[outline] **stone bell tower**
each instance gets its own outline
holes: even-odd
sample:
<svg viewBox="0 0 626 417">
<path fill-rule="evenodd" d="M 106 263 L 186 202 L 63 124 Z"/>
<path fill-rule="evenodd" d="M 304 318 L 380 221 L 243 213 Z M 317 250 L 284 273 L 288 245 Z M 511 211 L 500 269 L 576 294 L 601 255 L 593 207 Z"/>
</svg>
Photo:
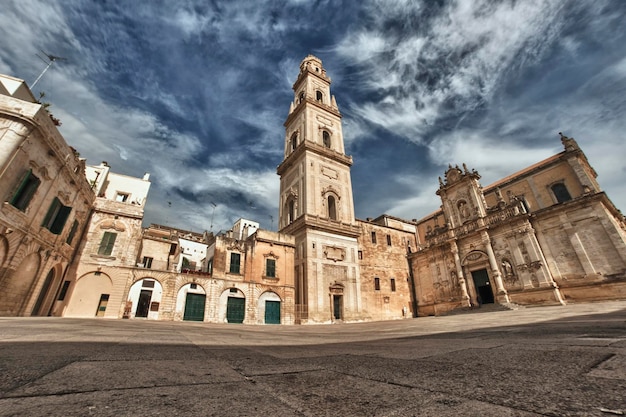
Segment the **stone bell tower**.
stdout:
<svg viewBox="0 0 626 417">
<path fill-rule="evenodd" d="M 277 169 L 280 181 L 279 224 L 280 232 L 294 235 L 296 243 L 295 268 L 296 300 L 296 315 L 301 323 L 316 322 L 351 321 L 361 319 L 360 285 L 357 238 L 360 230 L 355 220 L 350 171 L 353 159 L 345 154 L 341 123 L 341 115 L 330 89 L 331 82 L 319 58 L 309 55 L 301 62 L 299 75 L 293 86 L 294 96 L 285 124 L 284 159 Z"/>
</svg>

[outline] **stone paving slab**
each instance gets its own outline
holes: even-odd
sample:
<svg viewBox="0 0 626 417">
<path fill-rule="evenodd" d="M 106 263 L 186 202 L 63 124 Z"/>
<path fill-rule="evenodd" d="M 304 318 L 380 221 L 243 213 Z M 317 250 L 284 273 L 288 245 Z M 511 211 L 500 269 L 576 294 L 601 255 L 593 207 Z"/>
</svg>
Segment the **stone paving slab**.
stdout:
<svg viewBox="0 0 626 417">
<path fill-rule="evenodd" d="M 254 326 L 132 320 L 37 318 L 0 318 L 0 416 L 272 416 L 601 416 L 626 415 L 626 302 L 614 302 L 425 318 L 387 322 L 307 326 Z"/>
</svg>

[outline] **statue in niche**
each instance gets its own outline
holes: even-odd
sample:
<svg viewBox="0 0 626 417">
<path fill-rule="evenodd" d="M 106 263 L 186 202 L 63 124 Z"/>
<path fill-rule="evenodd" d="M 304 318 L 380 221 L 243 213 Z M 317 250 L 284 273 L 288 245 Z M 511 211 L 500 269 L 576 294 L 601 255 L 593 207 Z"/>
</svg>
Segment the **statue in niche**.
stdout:
<svg viewBox="0 0 626 417">
<path fill-rule="evenodd" d="M 513 270 L 513 268 L 511 264 L 507 259 L 503 259 L 501 263 L 502 269 L 503 272 L 505 277 L 509 277 L 514 275 Z"/>
<path fill-rule="evenodd" d="M 467 219 L 470 215 L 470 211 L 466 202 L 462 200 L 458 204 L 458 210 L 462 219 Z"/>
</svg>

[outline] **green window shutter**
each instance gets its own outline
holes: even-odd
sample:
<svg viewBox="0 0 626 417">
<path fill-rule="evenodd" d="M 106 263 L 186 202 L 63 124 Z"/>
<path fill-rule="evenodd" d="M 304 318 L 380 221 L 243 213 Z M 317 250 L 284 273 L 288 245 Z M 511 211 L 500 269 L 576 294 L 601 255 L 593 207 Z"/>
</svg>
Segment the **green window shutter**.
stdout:
<svg viewBox="0 0 626 417">
<path fill-rule="evenodd" d="M 50 228 L 50 231 L 55 234 L 61 234 L 67 220 L 71 211 L 71 207 L 61 205 L 57 214 Z"/>
<path fill-rule="evenodd" d="M 105 232 L 99 247 L 98 252 L 99 255 L 111 255 L 115 242 L 117 235 L 116 233 Z"/>
<path fill-rule="evenodd" d="M 61 205 L 60 200 L 56 197 L 55 197 L 51 204 L 49 209 L 42 223 L 42 226 L 47 228 L 50 229 L 53 221 L 56 216 Z"/>
<path fill-rule="evenodd" d="M 276 275 L 275 269 L 276 263 L 274 259 L 267 259 L 266 262 L 266 276 L 269 277 L 275 277 Z"/>
<path fill-rule="evenodd" d="M 238 253 L 231 253 L 230 272 L 230 273 L 234 273 L 239 274 L 240 272 L 240 254 Z"/>
<path fill-rule="evenodd" d="M 30 202 L 41 182 L 37 177 L 32 174 L 32 170 L 28 170 L 22 179 L 16 191 L 10 201 L 9 203 L 20 210 L 24 211 Z"/>
</svg>

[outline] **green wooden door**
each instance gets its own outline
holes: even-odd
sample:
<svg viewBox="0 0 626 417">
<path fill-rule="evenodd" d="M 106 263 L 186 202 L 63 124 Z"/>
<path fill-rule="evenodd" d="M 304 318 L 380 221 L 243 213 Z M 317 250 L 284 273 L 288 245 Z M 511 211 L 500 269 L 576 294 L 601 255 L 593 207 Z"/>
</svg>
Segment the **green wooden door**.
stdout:
<svg viewBox="0 0 626 417">
<path fill-rule="evenodd" d="M 204 317 L 206 295 L 202 294 L 187 293 L 183 320 L 196 321 L 203 321 Z"/>
<path fill-rule="evenodd" d="M 228 297 L 227 306 L 226 318 L 228 323 L 243 323 L 245 314 L 245 299 L 243 298 Z"/>
<path fill-rule="evenodd" d="M 265 324 L 280 324 L 280 301 L 265 301 Z"/>
</svg>

